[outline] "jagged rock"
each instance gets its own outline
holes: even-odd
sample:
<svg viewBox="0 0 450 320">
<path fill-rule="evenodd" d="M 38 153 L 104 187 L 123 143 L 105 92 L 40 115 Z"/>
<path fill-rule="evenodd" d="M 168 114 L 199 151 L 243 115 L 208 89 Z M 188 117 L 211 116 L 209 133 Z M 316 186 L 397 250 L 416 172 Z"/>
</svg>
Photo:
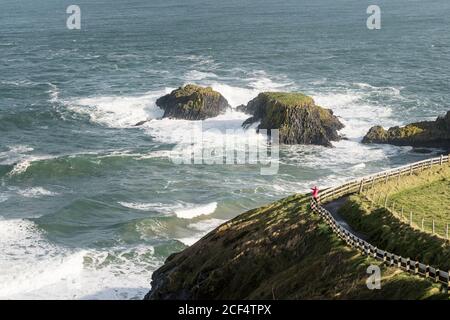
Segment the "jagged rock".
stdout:
<svg viewBox="0 0 450 320">
<path fill-rule="evenodd" d="M 373 143 L 390 144 L 400 146 L 427 147 L 431 147 L 450 148 L 450 111 L 443 117 L 439 117 L 434 121 L 426 121 L 409 124 L 403 127 L 392 127 L 387 130 L 380 126 L 375 126 L 370 129 L 363 139 L 362 143 Z"/>
<path fill-rule="evenodd" d="M 134 125 L 134 126 L 138 127 L 136 126 L 141 126 L 150 121 L 152 120 L 148 119 L 146 120 L 144 120 L 139 122 Z"/>
<path fill-rule="evenodd" d="M 331 146 L 331 141 L 336 141 L 341 139 L 337 131 L 343 128 L 344 126 L 331 110 L 317 106 L 311 97 L 298 93 L 266 92 L 260 94 L 245 106 L 240 106 L 238 110 L 253 115 L 243 123 L 243 127 L 246 128 L 256 122 L 260 122 L 258 129 L 279 129 L 280 143 L 289 144 L 311 144 L 327 146 Z"/>
<path fill-rule="evenodd" d="M 219 93 L 208 87 L 202 87 L 190 84 L 172 91 L 171 93 L 160 98 L 156 102 L 157 105 L 164 110 L 163 118 L 170 118 L 192 120 L 203 120 L 208 118 L 215 117 L 225 112 L 230 107 L 226 99 Z"/>
</svg>

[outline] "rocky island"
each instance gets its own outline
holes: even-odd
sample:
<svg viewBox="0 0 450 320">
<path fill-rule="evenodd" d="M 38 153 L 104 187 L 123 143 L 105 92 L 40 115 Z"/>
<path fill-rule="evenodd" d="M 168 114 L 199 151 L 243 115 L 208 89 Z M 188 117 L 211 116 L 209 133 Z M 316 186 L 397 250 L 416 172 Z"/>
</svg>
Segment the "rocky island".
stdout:
<svg viewBox="0 0 450 320">
<path fill-rule="evenodd" d="M 169 118 L 191 120 L 203 120 L 209 118 L 215 117 L 226 112 L 226 110 L 231 107 L 228 102 L 219 92 L 215 91 L 210 87 L 203 87 L 191 84 L 189 84 L 172 91 L 171 93 L 160 98 L 156 102 L 157 106 L 164 110 L 163 118 Z"/>
<path fill-rule="evenodd" d="M 438 117 L 435 121 L 423 121 L 409 124 L 403 127 L 392 127 L 387 130 L 380 126 L 375 126 L 371 128 L 362 140 L 363 143 L 371 143 L 390 144 L 400 146 L 427 147 L 434 147 L 450 149 L 450 111 L 448 111 L 446 115 L 442 117 Z"/>
<path fill-rule="evenodd" d="M 279 129 L 280 143 L 287 144 L 312 144 L 326 146 L 331 146 L 331 141 L 337 141 L 341 138 L 337 131 L 343 128 L 344 126 L 331 110 L 317 106 L 312 98 L 300 93 L 272 92 L 265 92 L 259 94 L 256 98 L 252 100 L 245 106 L 240 106 L 239 110 L 252 115 L 252 116 L 244 122 L 243 127 L 249 127 L 252 123 L 261 122 L 256 130 L 265 129 Z"/>
</svg>

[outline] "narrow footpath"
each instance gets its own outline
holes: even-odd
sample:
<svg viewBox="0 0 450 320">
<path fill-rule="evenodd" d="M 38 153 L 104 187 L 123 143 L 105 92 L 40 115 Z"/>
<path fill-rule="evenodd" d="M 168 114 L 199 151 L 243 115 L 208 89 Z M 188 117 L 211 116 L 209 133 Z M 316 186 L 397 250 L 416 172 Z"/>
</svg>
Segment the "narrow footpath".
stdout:
<svg viewBox="0 0 450 320">
<path fill-rule="evenodd" d="M 329 211 L 338 224 L 356 236 L 366 241 L 367 241 L 368 237 L 366 235 L 356 231 L 348 225 L 348 224 L 344 219 L 338 212 L 339 210 L 345 203 L 348 199 L 348 197 L 343 197 L 330 202 L 323 205 L 324 208 Z"/>
</svg>

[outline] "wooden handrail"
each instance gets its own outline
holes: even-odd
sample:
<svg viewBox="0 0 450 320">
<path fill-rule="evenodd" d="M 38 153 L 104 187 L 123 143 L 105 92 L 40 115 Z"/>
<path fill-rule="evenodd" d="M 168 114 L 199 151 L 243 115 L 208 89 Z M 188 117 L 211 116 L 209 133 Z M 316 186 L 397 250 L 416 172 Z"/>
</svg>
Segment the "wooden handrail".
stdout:
<svg viewBox="0 0 450 320">
<path fill-rule="evenodd" d="M 318 200 L 311 198 L 311 209 L 320 215 L 336 234 L 350 246 L 356 249 L 366 255 L 372 256 L 377 259 L 382 261 L 388 265 L 396 265 L 400 268 L 410 273 L 424 277 L 433 279 L 435 282 L 444 284 L 450 289 L 450 272 L 446 272 L 424 264 L 420 262 L 411 260 L 377 248 L 349 231 L 339 224 L 328 210 L 321 206 L 324 201 L 340 197 L 354 193 L 369 183 L 374 184 L 380 179 L 383 181 L 391 177 L 400 175 L 403 173 L 407 173 L 411 174 L 416 171 L 424 169 L 424 165 L 429 165 L 429 168 L 436 164 L 442 165 L 445 163 L 450 163 L 450 155 L 424 160 L 418 162 L 370 175 L 357 179 L 351 180 L 339 186 L 325 189 L 319 196 Z"/>
</svg>

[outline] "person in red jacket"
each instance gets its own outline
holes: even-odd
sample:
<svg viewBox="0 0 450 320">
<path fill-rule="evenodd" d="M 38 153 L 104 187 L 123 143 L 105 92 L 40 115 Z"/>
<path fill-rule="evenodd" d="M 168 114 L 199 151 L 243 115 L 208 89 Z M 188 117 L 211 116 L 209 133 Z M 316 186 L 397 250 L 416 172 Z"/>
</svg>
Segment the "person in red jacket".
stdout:
<svg viewBox="0 0 450 320">
<path fill-rule="evenodd" d="M 315 186 L 311 189 L 312 191 L 312 195 L 315 200 L 318 200 L 319 190 L 317 186 Z"/>
</svg>

